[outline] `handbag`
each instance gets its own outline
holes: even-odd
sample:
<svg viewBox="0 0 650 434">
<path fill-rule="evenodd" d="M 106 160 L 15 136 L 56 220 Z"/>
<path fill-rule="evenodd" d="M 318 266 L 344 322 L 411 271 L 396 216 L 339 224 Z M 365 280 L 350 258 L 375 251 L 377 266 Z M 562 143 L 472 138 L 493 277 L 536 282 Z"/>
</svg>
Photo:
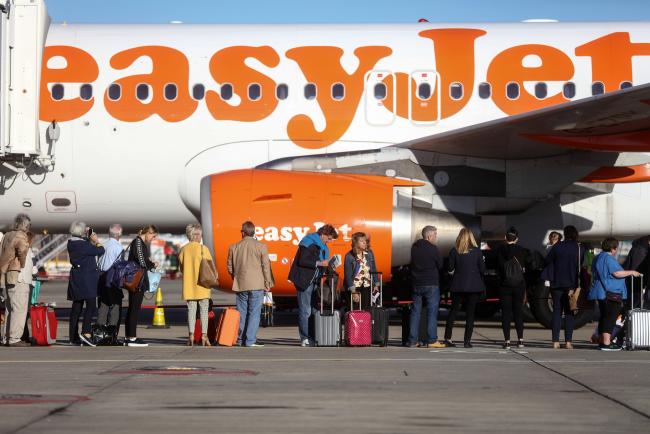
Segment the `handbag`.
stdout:
<svg viewBox="0 0 650 434">
<path fill-rule="evenodd" d="M 160 284 L 161 279 L 162 277 L 162 273 L 154 271 L 147 271 L 147 274 L 149 282 L 149 287 L 146 291 L 151 293 L 156 292 Z"/>
<path fill-rule="evenodd" d="M 139 288 L 145 273 L 145 269 L 138 266 L 133 272 L 125 276 L 123 283 L 123 288 L 130 292 L 135 292 L 133 293 L 139 292 Z M 135 264 L 131 261 L 128 261 L 129 264 Z"/>
<path fill-rule="evenodd" d="M 218 274 L 214 262 L 210 259 L 204 258 L 203 254 L 203 250 L 204 246 L 201 244 L 201 260 L 199 268 L 198 285 L 207 288 L 218 287 Z"/>
<path fill-rule="evenodd" d="M 622 301 L 622 294 L 608 291 L 606 291 L 606 300 L 609 301 L 619 303 L 623 302 Z"/>
</svg>

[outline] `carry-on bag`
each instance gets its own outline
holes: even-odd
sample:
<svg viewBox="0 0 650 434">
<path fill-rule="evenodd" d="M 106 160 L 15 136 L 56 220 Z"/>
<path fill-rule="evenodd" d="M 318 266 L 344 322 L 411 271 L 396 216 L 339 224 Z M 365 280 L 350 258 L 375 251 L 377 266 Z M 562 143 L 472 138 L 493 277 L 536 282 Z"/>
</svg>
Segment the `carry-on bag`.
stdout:
<svg viewBox="0 0 650 434">
<path fill-rule="evenodd" d="M 650 349 L 650 311 L 643 308 L 644 301 L 642 296 L 640 303 L 640 308 L 634 308 L 634 278 L 631 278 L 631 285 L 630 296 L 631 302 L 631 309 L 626 316 L 626 350 L 646 349 Z M 641 292 L 643 287 L 643 275 L 641 275 L 640 284 Z"/>
<path fill-rule="evenodd" d="M 234 346 L 237 341 L 239 331 L 240 315 L 238 310 L 234 308 L 227 308 L 223 310 L 220 319 L 217 334 L 217 344 L 224 346 Z"/>
<path fill-rule="evenodd" d="M 335 278 L 331 275 L 325 275 L 320 280 L 320 309 L 314 315 L 314 320 L 315 342 L 316 346 L 338 346 L 340 341 L 340 312 L 334 309 Z M 327 281 L 329 281 L 329 289 L 331 293 L 329 308 L 324 307 L 326 298 L 323 295 L 324 288 Z"/>
<path fill-rule="evenodd" d="M 58 322 L 53 309 L 47 306 L 32 306 L 30 309 L 30 315 L 32 330 L 32 335 L 34 343 L 39 346 L 49 346 L 56 342 Z"/>
<path fill-rule="evenodd" d="M 387 346 L 389 337 L 389 312 L 383 306 L 383 277 L 381 272 L 370 273 L 371 302 L 371 315 L 372 321 L 371 325 L 372 333 L 372 344 L 383 346 Z M 373 304 L 374 295 L 372 291 L 378 283 L 379 293 L 375 302 Z M 374 275 L 377 278 L 373 279 Z"/>
<path fill-rule="evenodd" d="M 346 341 L 349 346 L 370 346 L 372 343 L 372 317 L 370 312 L 359 310 L 351 310 L 345 314 L 345 327 Z M 351 294 L 351 307 L 353 307 L 353 294 Z M 359 294 L 360 298 L 359 303 L 359 309 L 361 309 L 361 294 Z"/>
<path fill-rule="evenodd" d="M 412 301 L 409 304 L 401 308 L 402 312 L 402 345 L 405 346 L 409 344 L 411 309 L 413 309 Z M 429 343 L 428 335 L 428 315 L 425 307 L 423 304 L 421 311 L 420 317 L 418 342 L 425 345 Z"/>
<path fill-rule="evenodd" d="M 207 336 L 210 343 L 215 343 L 217 335 L 217 331 L 216 316 L 213 310 L 208 311 L 208 319 Z M 196 320 L 193 338 L 194 343 L 199 344 L 201 343 L 202 333 L 202 325 L 201 321 L 198 317 Z"/>
</svg>

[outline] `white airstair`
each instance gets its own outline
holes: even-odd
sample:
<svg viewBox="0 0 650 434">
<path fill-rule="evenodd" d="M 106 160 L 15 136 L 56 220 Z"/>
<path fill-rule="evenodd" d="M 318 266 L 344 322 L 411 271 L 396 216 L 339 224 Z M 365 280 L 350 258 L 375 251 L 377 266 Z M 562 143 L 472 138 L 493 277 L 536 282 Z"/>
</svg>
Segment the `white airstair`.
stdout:
<svg viewBox="0 0 650 434">
<path fill-rule="evenodd" d="M 67 248 L 67 242 L 71 236 L 68 235 L 54 234 L 52 235 L 45 235 L 34 243 L 35 251 L 36 249 L 35 262 L 35 266 L 40 269 L 43 266 L 50 260 L 57 256 Z"/>
<path fill-rule="evenodd" d="M 19 174 L 32 164 L 47 168 L 53 165 L 53 145 L 41 144 L 39 128 L 39 114 L 41 67 L 45 42 L 50 22 L 44 0 L 0 0 L 0 165 Z M 55 142 L 58 138 L 59 129 L 54 121 L 47 130 L 48 141 Z"/>
</svg>

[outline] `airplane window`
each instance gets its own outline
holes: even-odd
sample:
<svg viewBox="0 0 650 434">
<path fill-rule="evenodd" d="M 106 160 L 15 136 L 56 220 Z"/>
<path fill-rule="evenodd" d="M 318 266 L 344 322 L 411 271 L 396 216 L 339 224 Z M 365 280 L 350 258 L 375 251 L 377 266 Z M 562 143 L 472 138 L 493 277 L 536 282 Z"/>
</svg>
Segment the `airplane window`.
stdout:
<svg viewBox="0 0 650 434">
<path fill-rule="evenodd" d="M 345 95 L 345 89 L 343 84 L 341 83 L 335 83 L 332 87 L 332 99 L 336 100 L 338 101 L 343 99 Z"/>
<path fill-rule="evenodd" d="M 221 98 L 224 100 L 228 100 L 232 98 L 233 94 L 233 88 L 231 84 L 223 84 L 221 87 Z"/>
<path fill-rule="evenodd" d="M 195 100 L 201 100 L 204 98 L 205 92 L 205 87 L 201 84 L 195 84 L 192 89 L 192 95 Z"/>
<path fill-rule="evenodd" d="M 172 101 L 176 99 L 177 97 L 177 87 L 174 83 L 170 83 L 164 86 L 164 95 L 166 100 Z"/>
<path fill-rule="evenodd" d="M 317 90 L 316 85 L 312 83 L 308 83 L 304 88 L 304 95 L 306 99 L 311 100 L 315 99 L 316 98 Z"/>
<path fill-rule="evenodd" d="M 108 96 L 111 101 L 119 100 L 121 96 L 121 87 L 118 83 L 114 83 L 109 86 L 108 91 Z"/>
<path fill-rule="evenodd" d="M 285 84 L 278 84 L 276 88 L 276 98 L 279 100 L 284 100 L 288 98 L 288 96 L 289 90 L 287 85 Z"/>
<path fill-rule="evenodd" d="M 80 98 L 85 101 L 92 99 L 93 95 L 93 89 L 91 84 L 83 84 L 80 88 Z"/>
<path fill-rule="evenodd" d="M 538 99 L 542 99 L 546 98 L 548 92 L 547 88 L 547 84 L 542 82 L 540 82 L 535 84 L 535 88 L 534 89 L 535 95 Z"/>
<path fill-rule="evenodd" d="M 260 99 L 261 97 L 261 85 L 255 83 L 248 86 L 248 96 L 251 101 L 256 101 Z"/>
<path fill-rule="evenodd" d="M 620 85 L 620 89 L 625 89 L 629 88 L 633 86 L 631 82 L 629 81 L 622 81 Z"/>
<path fill-rule="evenodd" d="M 431 96 L 431 88 L 430 84 L 426 83 L 420 83 L 418 86 L 418 98 L 422 100 L 426 100 L 430 98 Z"/>
<path fill-rule="evenodd" d="M 462 83 L 456 82 L 450 84 L 450 97 L 454 100 L 460 100 L 463 96 L 463 87 Z"/>
<path fill-rule="evenodd" d="M 138 84 L 136 88 L 136 97 L 141 101 L 145 100 L 149 98 L 149 86 L 146 84 Z"/>
<path fill-rule="evenodd" d="M 52 99 L 55 100 L 62 100 L 64 96 L 64 88 L 62 84 L 55 84 L 54 86 L 53 84 L 51 91 Z"/>
<path fill-rule="evenodd" d="M 379 100 L 383 100 L 386 98 L 387 94 L 387 88 L 385 84 L 383 83 L 376 83 L 374 87 L 374 95 L 375 99 Z"/>
<path fill-rule="evenodd" d="M 572 82 L 568 82 L 563 85 L 563 96 L 567 99 L 572 99 L 576 94 L 576 87 L 574 83 Z"/>
<path fill-rule="evenodd" d="M 519 84 L 515 82 L 511 82 L 507 84 L 506 89 L 506 95 L 508 99 L 514 100 L 519 98 L 520 91 L 519 86 Z"/>
<path fill-rule="evenodd" d="M 604 93 L 604 84 L 601 82 L 594 82 L 592 85 L 592 95 L 599 95 Z"/>
<path fill-rule="evenodd" d="M 478 89 L 479 98 L 484 99 L 490 98 L 491 94 L 491 85 L 488 83 L 484 82 L 479 84 Z"/>
</svg>

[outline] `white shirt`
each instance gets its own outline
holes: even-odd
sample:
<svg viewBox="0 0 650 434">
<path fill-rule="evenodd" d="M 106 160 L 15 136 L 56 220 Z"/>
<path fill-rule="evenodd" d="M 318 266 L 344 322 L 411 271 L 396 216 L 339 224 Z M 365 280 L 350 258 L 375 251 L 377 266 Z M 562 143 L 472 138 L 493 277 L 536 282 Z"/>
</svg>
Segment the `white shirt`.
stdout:
<svg viewBox="0 0 650 434">
<path fill-rule="evenodd" d="M 107 242 L 103 246 L 106 252 L 99 258 L 98 263 L 99 268 L 103 272 L 107 271 L 114 263 L 118 257 L 123 251 L 121 244 L 117 240 L 113 238 L 109 238 Z"/>
</svg>

